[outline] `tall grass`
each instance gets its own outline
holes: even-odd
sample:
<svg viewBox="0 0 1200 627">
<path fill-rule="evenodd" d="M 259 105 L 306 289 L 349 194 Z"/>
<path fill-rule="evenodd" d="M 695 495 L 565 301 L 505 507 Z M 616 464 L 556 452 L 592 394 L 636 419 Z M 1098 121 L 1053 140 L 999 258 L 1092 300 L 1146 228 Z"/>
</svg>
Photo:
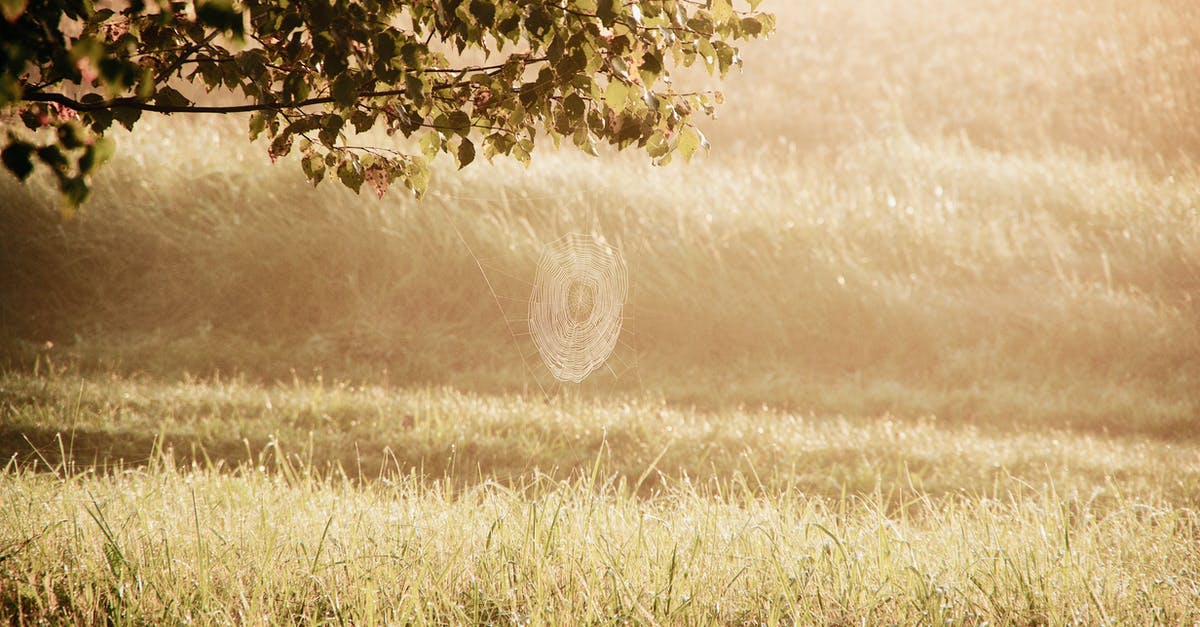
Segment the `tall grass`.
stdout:
<svg viewBox="0 0 1200 627">
<path fill-rule="evenodd" d="M 1193 3 L 1164 0 L 1131 8 L 1112 3 L 1083 10 L 1064 2 L 923 1 L 852 4 L 815 1 L 781 5 L 779 36 L 746 52 L 747 72 L 727 84 L 731 103 L 711 127 L 717 156 L 688 167 L 651 168 L 638 156 L 591 157 L 543 150 L 527 172 L 508 162 L 455 173 L 442 163 L 429 198 L 419 202 L 395 193 L 380 201 L 326 185 L 312 192 L 291 162 L 269 166 L 262 147 L 243 142 L 244 120 L 146 120 L 96 182 L 96 194 L 78 220 L 61 224 L 46 182 L 0 181 L 0 324 L 7 363 L 28 367 L 50 340 L 61 361 L 153 372 L 241 372 L 268 379 L 321 371 L 362 380 L 469 384 L 495 390 L 550 384 L 523 330 L 528 285 L 541 244 L 571 230 L 600 230 L 627 254 L 633 286 L 623 347 L 591 386 L 666 390 L 674 399 L 705 403 L 774 400 L 816 410 L 864 402 L 832 391 L 848 382 L 877 390 L 881 408 L 1001 419 L 1034 398 L 1031 417 L 1060 420 L 1064 412 L 1107 413 L 1115 426 L 1132 407 L 1096 408 L 1094 396 L 1139 398 L 1133 405 L 1173 408 L 1151 419 L 1174 425 L 1195 416 L 1200 362 L 1200 168 L 1196 168 L 1200 41 Z"/>
<path fill-rule="evenodd" d="M 624 478 L 644 497 L 677 480 L 727 486 L 740 474 L 754 476 L 753 486 L 772 493 L 790 490 L 830 498 L 874 493 L 941 496 L 963 492 L 994 497 L 1006 482 L 1052 483 L 1065 492 L 1089 493 L 1098 488 L 1115 488 L 1129 495 L 1157 494 L 1183 507 L 1200 504 L 1199 436 L 1194 430 L 1159 435 L 1138 424 L 1111 434 L 1077 416 L 1072 423 L 1013 426 L 1000 421 L 965 425 L 934 416 L 805 414 L 760 406 L 703 410 L 670 404 L 660 398 L 616 395 L 600 399 L 482 394 L 446 388 L 389 388 L 317 381 L 262 386 L 242 379 L 173 382 L 42 373 L 38 376 L 8 374 L 0 378 L 0 459 L 48 467 L 74 462 L 78 467 L 147 464 L 156 449 L 171 448 L 179 464 L 221 464 L 227 467 L 250 461 L 263 466 L 298 465 L 320 473 L 345 474 L 355 481 L 369 482 L 388 470 L 471 485 L 486 480 L 517 484 L 534 472 L 561 480 L 588 471 L 601 459 L 608 473 Z"/>
<path fill-rule="evenodd" d="M 983 149 L 1037 154 L 1060 148 L 1145 161 L 1194 161 L 1200 149 L 1200 131 L 1193 122 L 1200 110 L 1200 94 L 1193 79 L 1200 65 L 1199 7 L 1189 0 L 1157 0 L 1134 5 L 1116 0 L 1104 0 L 1083 5 L 1065 0 L 910 0 L 846 3 L 833 0 L 804 0 L 770 5 L 779 15 L 779 35 L 746 52 L 746 74 L 732 78 L 727 90 L 731 103 L 713 134 L 723 143 L 792 145 L 803 151 L 813 146 L 837 147 L 859 137 L 904 129 L 922 139 L 960 137 Z"/>
<path fill-rule="evenodd" d="M 531 474 L 520 487 L 486 483 L 463 490 L 393 474 L 367 488 L 305 472 L 266 473 L 246 464 L 231 473 L 202 468 L 179 473 L 169 456 L 156 458 L 149 468 L 96 477 L 34 474 L 8 466 L 0 472 L 2 548 L 0 614 L 29 620 L 129 623 L 368 623 L 451 624 L 627 622 L 640 624 L 961 623 L 1191 623 L 1200 611 L 1195 542 L 1200 529 L 1196 514 L 1146 494 L 1099 507 L 1088 494 L 1074 497 L 1006 481 L 998 498 L 968 495 L 915 499 L 895 515 L 885 494 L 831 501 L 787 491 L 762 494 L 747 475 L 723 493 L 680 480 L 652 499 L 631 498 L 627 483 L 606 481 L 604 467 L 562 482 Z"/>
<path fill-rule="evenodd" d="M 1200 347 L 1200 219 L 1195 208 L 1200 175 L 1186 170 L 1164 178 L 1131 162 L 1065 153 L 1033 157 L 980 150 L 957 139 L 920 143 L 907 134 L 865 141 L 833 160 L 805 153 L 768 163 L 723 161 L 652 170 L 634 158 L 595 161 L 569 154 L 545 153 L 528 172 L 508 164 L 440 177 L 427 200 L 363 198 L 330 186 L 311 192 L 288 164 L 269 166 L 223 122 L 189 128 L 151 122 L 98 182 L 97 198 L 77 220 L 59 225 L 48 192 L 13 187 L 3 202 L 4 317 L 10 363 L 27 363 L 51 339 L 54 353 L 145 372 L 244 372 L 267 379 L 324 373 L 370 381 L 457 383 L 495 390 L 550 383 L 524 335 L 524 305 L 540 245 L 569 230 L 601 230 L 626 253 L 633 283 L 623 346 L 594 386 L 665 390 L 675 399 L 706 403 L 771 400 L 813 409 L 841 409 L 843 383 L 892 382 L 911 393 L 883 395 L 880 409 L 968 415 L 973 411 L 947 399 L 946 390 L 976 390 L 972 401 L 985 418 L 1002 418 L 1026 401 L 1005 401 L 1003 387 L 1040 399 L 1029 411 L 1033 418 L 1057 419 L 1061 412 L 1109 413 L 1112 425 L 1153 397 L 1174 408 L 1160 419 L 1173 423 L 1195 416 Z M 1132 406 L 1096 407 L 1096 392 L 1140 397 Z M 497 291 L 494 301 L 474 258 Z M 724 377 L 730 365 L 746 375 Z"/>
</svg>

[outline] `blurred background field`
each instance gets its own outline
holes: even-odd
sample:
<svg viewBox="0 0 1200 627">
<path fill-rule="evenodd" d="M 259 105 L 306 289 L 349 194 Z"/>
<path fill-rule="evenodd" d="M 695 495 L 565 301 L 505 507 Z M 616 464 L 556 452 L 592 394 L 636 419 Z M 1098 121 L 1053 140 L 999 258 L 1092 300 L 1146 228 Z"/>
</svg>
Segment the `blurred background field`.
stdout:
<svg viewBox="0 0 1200 627">
<path fill-rule="evenodd" d="M 357 196 L 330 183 L 313 191 L 292 160 L 270 164 L 265 146 L 246 143 L 243 118 L 146 118 L 96 179 L 94 196 L 71 221 L 63 221 L 50 182 L 0 179 L 0 452 L 9 463 L 0 474 L 0 615 L 92 622 L 548 622 L 564 616 L 641 623 L 1194 623 L 1200 616 L 1197 504 L 1200 472 L 1200 4 L 1187 0 L 1068 2 L 1061 0 L 766 1 L 780 19 L 776 36 L 743 51 L 747 69 L 721 85 L 727 104 L 702 127 L 713 143 L 712 156 L 655 169 L 642 154 L 586 155 L 540 147 L 531 166 L 439 163 L 427 198 Z M 541 246 L 568 231 L 598 232 L 625 253 L 632 285 L 622 341 L 608 366 L 577 387 L 552 382 L 525 331 L 526 304 Z"/>
<path fill-rule="evenodd" d="M 608 368 L 583 385 L 583 392 L 622 390 L 704 405 L 768 402 L 812 411 L 925 414 L 979 421 L 1048 420 L 1179 436 L 1195 423 L 1200 384 L 1200 80 L 1200 7 L 1181 1 L 1079 7 L 1068 2 L 921 1 L 864 3 L 802 2 L 773 7 L 781 19 L 776 37 L 744 51 L 747 69 L 723 85 L 729 103 L 704 128 L 715 144 L 711 158 L 654 169 L 637 153 L 593 157 L 544 148 L 528 171 L 511 162 L 456 171 L 443 162 L 425 201 L 394 192 L 382 200 L 327 185 L 310 190 L 293 161 L 270 165 L 264 147 L 245 143 L 243 119 L 150 119 L 131 137 L 119 137 L 120 155 L 97 179 L 95 195 L 77 219 L 64 223 L 46 185 L 0 181 L 0 320 L 6 364 L 28 370 L 40 356 L 81 369 L 169 375 L 226 373 L 263 381 L 313 377 L 393 384 L 450 384 L 484 391 L 555 388 L 525 334 L 525 303 L 541 245 L 568 231 L 598 231 L 624 251 L 633 277 L 624 341 Z"/>
</svg>

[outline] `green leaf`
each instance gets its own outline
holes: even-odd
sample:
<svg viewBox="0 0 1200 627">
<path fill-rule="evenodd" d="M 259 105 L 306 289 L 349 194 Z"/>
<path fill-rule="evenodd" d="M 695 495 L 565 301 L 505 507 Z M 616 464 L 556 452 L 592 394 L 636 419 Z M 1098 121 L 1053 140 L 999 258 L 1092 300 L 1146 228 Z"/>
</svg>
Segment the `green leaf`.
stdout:
<svg viewBox="0 0 1200 627">
<path fill-rule="evenodd" d="M 356 108 L 351 115 L 350 120 L 354 127 L 356 133 L 362 133 L 371 129 L 375 123 L 377 113 L 373 111 L 369 113 Z"/>
<path fill-rule="evenodd" d="M 92 146 L 95 156 L 95 166 L 99 166 L 104 164 L 110 160 L 116 153 L 116 142 L 110 138 L 104 137 L 97 137 Z"/>
<path fill-rule="evenodd" d="M 154 94 L 156 86 L 154 78 L 154 72 L 149 66 L 142 69 L 137 85 L 137 98 L 142 101 L 148 101 Z"/>
<path fill-rule="evenodd" d="M 358 193 L 365 179 L 364 174 L 360 165 L 352 159 L 348 159 L 342 162 L 337 171 L 338 176 L 343 185 L 357 193 Z"/>
<path fill-rule="evenodd" d="M 541 4 L 535 4 L 529 15 L 525 20 L 525 27 L 531 35 L 540 40 L 545 33 L 553 27 L 553 18 Z"/>
<path fill-rule="evenodd" d="M 509 154 L 516 143 L 512 136 L 505 133 L 496 132 L 489 135 L 485 138 L 484 153 L 489 159 L 496 154 Z"/>
<path fill-rule="evenodd" d="M 358 91 L 358 83 L 352 75 L 348 73 L 343 73 L 334 80 L 331 86 L 331 93 L 337 104 L 345 108 L 353 106 L 357 99 Z"/>
<path fill-rule="evenodd" d="M 251 116 L 249 122 L 249 138 L 252 142 L 257 139 L 265 129 L 267 124 L 267 113 L 264 111 L 256 111 Z"/>
<path fill-rule="evenodd" d="M 288 155 L 291 151 L 293 137 L 291 133 L 285 132 L 274 138 L 268 149 L 268 154 L 273 163 L 278 158 Z"/>
<path fill-rule="evenodd" d="M 660 105 L 660 101 L 654 91 L 647 89 L 643 90 L 642 99 L 647 108 L 651 111 L 657 111 Z"/>
<path fill-rule="evenodd" d="M 423 155 L 430 160 L 434 159 L 441 150 L 443 145 L 441 135 L 436 131 L 430 131 L 423 134 L 419 141 Z"/>
<path fill-rule="evenodd" d="M 86 113 L 81 117 L 87 123 L 94 133 L 102 133 L 110 127 L 114 119 L 112 110 L 106 109 L 100 109 Z"/>
<path fill-rule="evenodd" d="M 624 59 L 619 56 L 614 56 L 609 59 L 612 70 L 615 75 L 628 80 L 629 78 L 628 67 Z"/>
<path fill-rule="evenodd" d="M 302 168 L 308 180 L 315 186 L 319 184 L 324 177 L 326 171 L 326 167 L 323 160 L 312 154 L 306 154 L 301 161 Z"/>
<path fill-rule="evenodd" d="M 77 161 L 77 168 L 81 176 L 82 175 L 86 175 L 91 173 L 95 166 L 95 152 L 93 146 L 88 145 L 80 155 Z"/>
<path fill-rule="evenodd" d="M 0 0 L 0 14 L 10 23 L 15 23 L 20 16 L 27 10 L 28 0 Z"/>
<path fill-rule="evenodd" d="M 665 156 L 670 150 L 669 144 L 661 132 L 655 132 L 648 140 L 646 144 L 647 154 L 654 158 L 660 158 Z"/>
<path fill-rule="evenodd" d="M 140 117 L 142 110 L 130 107 L 115 107 L 112 109 L 113 117 L 124 126 L 127 130 L 131 130 L 134 125 Z"/>
<path fill-rule="evenodd" d="M 419 106 L 423 105 L 425 101 L 425 97 L 424 93 L 425 85 L 421 77 L 415 74 L 408 74 L 405 78 L 405 95 L 415 104 Z"/>
<path fill-rule="evenodd" d="M 35 151 L 39 159 L 45 164 L 58 172 L 64 171 L 68 163 L 65 155 L 61 149 L 56 145 L 38 147 Z"/>
<path fill-rule="evenodd" d="M 752 17 L 746 17 L 741 20 L 741 30 L 747 35 L 756 37 L 762 34 L 764 29 L 762 23 L 758 20 Z"/>
<path fill-rule="evenodd" d="M 13 73 L 7 72 L 0 72 L 0 107 L 9 103 L 19 101 L 23 93 L 23 86 Z"/>
<path fill-rule="evenodd" d="M 563 109 L 567 115 L 571 118 L 571 122 L 576 122 L 581 121 L 586 110 L 586 106 L 582 98 L 576 93 L 572 92 L 563 99 Z"/>
<path fill-rule="evenodd" d="M 699 148 L 703 147 L 707 150 L 708 144 L 707 140 L 699 130 L 692 127 L 687 127 L 680 133 L 678 141 L 677 149 L 686 161 L 690 161 L 692 157 Z"/>
<path fill-rule="evenodd" d="M 598 0 L 596 13 L 605 27 L 613 27 L 618 13 L 619 0 Z"/>
<path fill-rule="evenodd" d="M 65 148 L 70 149 L 76 149 L 83 145 L 83 140 L 79 126 L 71 121 L 60 125 L 57 129 L 58 142 Z"/>
<path fill-rule="evenodd" d="M 63 193 L 65 204 L 63 215 L 64 219 L 69 219 L 73 216 L 74 212 L 87 198 L 90 194 L 90 188 L 83 176 L 73 177 L 63 179 L 60 185 L 61 190 Z"/>
<path fill-rule="evenodd" d="M 465 168 L 469 164 L 474 161 L 476 154 L 475 148 L 472 142 L 468 138 L 463 138 L 459 146 L 457 153 L 457 160 L 459 165 L 459 169 Z"/>
<path fill-rule="evenodd" d="M 203 2 L 197 2 L 196 9 L 196 17 L 200 23 L 222 31 L 231 32 L 238 40 L 243 36 L 244 23 L 241 13 L 235 8 L 232 0 L 208 0 Z"/>
<path fill-rule="evenodd" d="M 531 155 L 527 148 L 519 143 L 514 145 L 510 154 L 519 162 L 527 168 L 531 163 Z"/>
<path fill-rule="evenodd" d="M 465 136 L 469 133 L 472 123 L 470 116 L 466 113 L 462 111 L 453 111 L 447 117 L 447 125 L 450 129 L 459 134 Z"/>
<path fill-rule="evenodd" d="M 8 170 L 20 180 L 24 181 L 33 170 L 33 164 L 31 159 L 34 149 L 34 145 L 11 138 L 10 142 L 0 154 L 0 159 Z"/>
<path fill-rule="evenodd" d="M 629 95 L 629 86 L 622 82 L 617 80 L 611 80 L 606 87 L 604 94 L 605 103 L 612 109 L 618 112 L 624 109 Z"/>
<path fill-rule="evenodd" d="M 333 147 L 337 141 L 340 132 L 343 126 L 345 121 L 341 116 L 334 114 L 327 114 L 320 119 L 320 129 L 318 136 L 321 142 L 328 147 Z"/>
<path fill-rule="evenodd" d="M 496 8 L 492 2 L 488 0 L 473 0 L 470 6 L 470 12 L 476 19 L 481 27 L 487 28 L 491 28 L 494 24 Z"/>
<path fill-rule="evenodd" d="M 711 0 L 711 11 L 714 22 L 721 23 L 725 22 L 733 16 L 733 8 L 729 0 Z"/>
<path fill-rule="evenodd" d="M 176 108 L 183 108 L 193 104 L 182 93 L 171 87 L 163 85 L 158 88 L 154 98 L 155 104 L 162 106 Z"/>
<path fill-rule="evenodd" d="M 424 195 L 430 181 L 431 175 L 427 162 L 423 159 L 419 157 L 410 157 L 404 168 L 404 178 L 406 186 L 419 198 Z"/>
<path fill-rule="evenodd" d="M 706 38 L 714 34 L 714 27 L 710 16 L 702 14 L 700 14 L 695 17 L 688 19 L 687 24 L 688 28 L 698 33 Z"/>
</svg>

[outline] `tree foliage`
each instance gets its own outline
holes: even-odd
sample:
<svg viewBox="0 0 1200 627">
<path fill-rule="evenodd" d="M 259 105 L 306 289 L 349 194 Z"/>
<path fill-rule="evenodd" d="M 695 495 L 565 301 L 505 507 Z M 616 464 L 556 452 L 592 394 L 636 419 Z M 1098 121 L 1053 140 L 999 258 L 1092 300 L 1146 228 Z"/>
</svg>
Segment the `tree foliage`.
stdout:
<svg viewBox="0 0 1200 627">
<path fill-rule="evenodd" d="M 38 163 L 52 171 L 69 206 L 78 206 L 88 195 L 90 174 L 114 153 L 114 143 L 104 134 L 116 124 L 132 129 L 144 113 L 249 113 L 249 137 L 266 137 L 273 160 L 298 150 L 305 175 L 314 185 L 331 176 L 357 192 L 365 182 L 381 195 L 397 180 L 419 195 L 428 185 L 430 159 L 447 152 L 464 168 L 478 157 L 507 155 L 527 164 L 538 138 L 569 143 L 594 154 L 598 143 L 642 148 L 659 164 L 677 154 L 687 158 L 707 143 L 692 121 L 697 112 L 712 113 L 720 93 L 676 90 L 671 71 L 696 64 L 721 77 L 741 62 L 736 43 L 770 33 L 775 17 L 759 11 L 755 0 L 657 0 L 214 0 L 102 3 L 85 0 L 0 0 L 0 113 L 19 116 L 27 130 L 9 122 L 1 145 L 4 166 L 24 180 Z M 355 135 L 377 127 L 413 139 L 387 147 L 355 145 Z M 207 93 L 235 93 L 236 104 L 205 103 Z"/>
</svg>

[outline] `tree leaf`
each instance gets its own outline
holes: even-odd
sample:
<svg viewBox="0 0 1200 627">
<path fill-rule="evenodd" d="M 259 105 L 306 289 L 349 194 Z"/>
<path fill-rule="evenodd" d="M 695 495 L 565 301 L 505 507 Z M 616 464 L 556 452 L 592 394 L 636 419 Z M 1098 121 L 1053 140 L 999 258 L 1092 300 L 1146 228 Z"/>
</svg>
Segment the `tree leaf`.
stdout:
<svg viewBox="0 0 1200 627">
<path fill-rule="evenodd" d="M 66 178 L 61 181 L 60 188 L 63 193 L 65 204 L 63 211 L 63 218 L 68 220 L 74 215 L 75 209 L 82 205 L 89 195 L 91 190 L 83 176 Z"/>
<path fill-rule="evenodd" d="M 33 164 L 31 158 L 35 146 L 26 142 L 10 138 L 10 142 L 0 153 L 0 159 L 8 170 L 20 180 L 23 181 L 29 176 L 33 169 Z"/>
<path fill-rule="evenodd" d="M 469 133 L 472 123 L 470 116 L 466 113 L 462 111 L 455 111 L 447 116 L 447 125 L 449 129 L 465 137 Z"/>
<path fill-rule="evenodd" d="M 576 93 L 572 92 L 563 99 L 563 110 L 569 117 L 572 123 L 581 121 L 586 110 L 586 106 L 583 99 Z"/>
<path fill-rule="evenodd" d="M 676 148 L 686 161 L 690 161 L 692 157 L 699 148 L 703 147 L 707 148 L 708 143 L 706 139 L 698 129 L 689 126 L 681 131 L 679 135 L 678 144 Z"/>
<path fill-rule="evenodd" d="M 181 108 L 186 107 L 192 104 L 184 95 L 174 88 L 162 84 L 157 90 L 154 99 L 155 104 L 168 107 Z"/>
<path fill-rule="evenodd" d="M 26 11 L 28 4 L 28 0 L 0 0 L 0 14 L 10 23 L 15 23 L 22 14 Z"/>
<path fill-rule="evenodd" d="M 337 104 L 345 108 L 353 106 L 357 99 L 358 95 L 358 81 L 349 73 L 342 73 L 333 82 L 331 86 L 331 94 Z"/>
<path fill-rule="evenodd" d="M 475 148 L 472 142 L 468 138 L 463 138 L 459 146 L 457 153 L 457 159 L 460 169 L 464 168 L 475 160 L 476 153 Z"/>
<path fill-rule="evenodd" d="M 711 12 L 714 23 L 723 23 L 730 19 L 733 15 L 733 8 L 729 0 L 711 0 Z"/>
<path fill-rule="evenodd" d="M 92 146 L 95 156 L 95 166 L 97 167 L 102 165 L 109 161 L 116 153 L 116 142 L 110 138 L 104 137 L 97 137 Z"/>
<path fill-rule="evenodd" d="M 470 14 L 475 17 L 481 27 L 486 28 L 491 28 L 494 23 L 496 11 L 495 5 L 489 0 L 472 0 L 470 7 Z"/>
<path fill-rule="evenodd" d="M 201 104 L 220 112 L 224 101 L 180 86 L 179 79 L 243 96 L 233 109 L 251 109 L 247 137 L 271 139 L 268 152 L 274 160 L 291 152 L 298 137 L 312 140 L 300 150 L 306 175 L 315 182 L 335 171 L 344 184 L 357 190 L 367 172 L 376 191 L 400 178 L 418 194 L 429 181 L 428 162 L 442 152 L 452 153 L 460 168 L 476 162 L 480 149 L 486 158 L 506 154 L 528 166 L 537 136 L 570 141 L 579 149 L 593 155 L 599 142 L 644 149 L 660 164 L 677 152 L 687 158 L 708 144 L 691 125 L 692 114 L 712 113 L 713 100 L 674 88 L 672 71 L 701 57 L 710 72 L 723 74 L 742 63 L 734 43 L 773 31 L 776 18 L 764 12 L 735 10 L 735 0 L 569 0 L 565 2 L 476 0 L 258 2 L 247 0 L 97 3 L 88 0 L 30 3 L 25 0 L 0 0 L 0 14 L 22 25 L 2 38 L 9 71 L 0 70 L 0 106 L 18 112 L 34 130 L 51 126 L 58 134 L 51 146 L 8 143 L 4 167 L 27 178 L 36 159 L 49 164 L 63 192 L 82 199 L 87 175 L 112 155 L 112 144 L 100 137 L 117 121 L 131 130 L 146 108 L 189 113 Z M 419 143 L 403 143 L 382 153 L 342 145 L 347 123 L 357 132 L 369 131 L 381 120 L 389 134 L 418 135 Z M 23 76 L 34 77 L 43 93 L 81 94 L 87 109 L 74 124 L 47 103 L 27 102 Z M 237 40 L 248 29 L 255 44 L 249 50 Z M 59 26 L 64 17 L 80 28 L 67 34 Z"/>
<path fill-rule="evenodd" d="M 618 112 L 624 109 L 629 95 L 629 86 L 618 80 L 610 80 L 605 89 L 604 95 L 605 103 L 613 110 Z"/>
<path fill-rule="evenodd" d="M 250 116 L 249 123 L 249 138 L 252 142 L 257 139 L 265 129 L 267 124 L 267 113 L 264 111 L 257 111 Z"/>
<path fill-rule="evenodd" d="M 352 159 L 346 159 L 338 168 L 337 173 L 340 181 L 348 188 L 358 194 L 365 179 L 364 173 L 361 165 Z"/>
<path fill-rule="evenodd" d="M 127 130 L 131 130 L 142 114 L 142 110 L 132 107 L 119 106 L 112 109 L 113 117 L 124 126 Z"/>
</svg>

